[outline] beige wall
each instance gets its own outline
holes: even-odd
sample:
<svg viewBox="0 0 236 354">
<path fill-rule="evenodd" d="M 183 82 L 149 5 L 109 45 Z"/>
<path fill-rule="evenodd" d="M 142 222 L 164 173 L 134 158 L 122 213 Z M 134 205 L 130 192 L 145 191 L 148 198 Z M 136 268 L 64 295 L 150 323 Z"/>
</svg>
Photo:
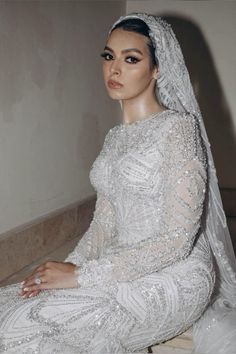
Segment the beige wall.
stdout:
<svg viewBox="0 0 236 354">
<path fill-rule="evenodd" d="M 101 59 L 99 55 L 103 48 L 109 27 L 120 14 L 125 13 L 125 1 L 91 1 L 67 2 L 57 1 L 17 2 L 0 1 L 0 8 L 0 212 L 0 233 L 4 232 L 92 195 L 94 191 L 89 180 L 89 170 L 101 147 L 105 134 L 115 123 L 120 111 L 119 104 L 108 98 L 103 81 L 101 67 Z"/>
<path fill-rule="evenodd" d="M 235 16 L 235 2 L 203 1 L 126 1 L 76 1 L 60 1 L 17 2 L 0 1 L 0 206 L 0 234 L 92 195 L 94 191 L 89 180 L 89 170 L 101 147 L 106 131 L 119 120 L 120 110 L 118 103 L 111 100 L 107 95 L 102 78 L 100 53 L 104 45 L 108 29 L 117 18 L 126 12 L 139 11 L 160 14 L 172 14 L 192 20 L 202 32 L 211 53 L 213 62 L 210 79 L 205 75 L 205 81 L 201 88 L 201 101 L 206 112 L 208 132 L 212 143 L 221 187 L 236 187 L 235 157 L 236 103 L 234 98 L 236 82 L 235 77 Z M 209 80 L 217 89 L 217 94 L 212 95 L 211 105 L 207 105 L 209 92 L 214 92 L 211 87 L 206 87 Z M 201 55 L 196 56 L 197 63 L 202 67 L 210 68 L 205 65 L 206 57 Z"/>
<path fill-rule="evenodd" d="M 226 188 L 236 188 L 236 165 L 235 161 L 236 153 L 236 101 L 235 97 L 236 89 L 236 67 L 235 63 L 236 53 L 236 1 L 194 1 L 142 0 L 138 1 L 132 0 L 127 0 L 126 12 L 146 12 L 152 14 L 172 17 L 172 21 L 175 25 L 180 43 L 183 47 L 185 57 L 190 73 L 191 78 L 195 85 L 196 90 L 199 94 L 199 101 L 201 106 L 208 135 L 211 143 L 219 180 L 219 186 Z"/>
</svg>

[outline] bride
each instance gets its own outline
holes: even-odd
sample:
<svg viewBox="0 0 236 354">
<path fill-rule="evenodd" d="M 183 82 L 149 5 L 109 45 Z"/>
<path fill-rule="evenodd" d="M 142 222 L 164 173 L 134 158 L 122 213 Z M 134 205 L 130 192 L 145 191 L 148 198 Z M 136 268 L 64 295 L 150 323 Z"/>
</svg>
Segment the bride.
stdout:
<svg viewBox="0 0 236 354">
<path fill-rule="evenodd" d="M 236 347 L 236 269 L 235 258 L 223 208 L 210 146 L 199 107 L 194 95 L 181 50 L 170 25 L 161 18 L 143 13 L 133 13 L 119 18 L 110 29 L 102 56 L 104 80 L 108 95 L 122 105 L 123 121 L 108 131 L 103 146 L 90 171 L 90 180 L 97 193 L 97 200 L 92 222 L 80 241 L 64 262 L 48 262 L 39 266 L 20 284 L 9 285 L 0 289 L 0 353 L 51 353 L 80 354 L 147 353 L 148 346 L 163 342 L 193 327 L 194 354 L 233 354 Z"/>
</svg>

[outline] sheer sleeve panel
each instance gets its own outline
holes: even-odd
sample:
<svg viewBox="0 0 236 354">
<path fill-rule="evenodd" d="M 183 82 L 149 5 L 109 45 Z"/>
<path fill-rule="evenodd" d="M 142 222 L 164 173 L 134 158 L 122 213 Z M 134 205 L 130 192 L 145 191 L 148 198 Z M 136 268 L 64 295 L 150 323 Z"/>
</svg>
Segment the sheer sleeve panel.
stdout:
<svg viewBox="0 0 236 354">
<path fill-rule="evenodd" d="M 88 229 L 84 234 L 73 251 L 69 254 L 65 261 L 73 263 L 80 266 L 84 263 L 94 259 L 98 259 L 102 253 L 106 245 L 110 242 L 114 228 L 114 212 L 113 208 L 107 198 L 101 193 L 97 193 L 97 198 L 94 211 L 93 218 Z"/>
</svg>

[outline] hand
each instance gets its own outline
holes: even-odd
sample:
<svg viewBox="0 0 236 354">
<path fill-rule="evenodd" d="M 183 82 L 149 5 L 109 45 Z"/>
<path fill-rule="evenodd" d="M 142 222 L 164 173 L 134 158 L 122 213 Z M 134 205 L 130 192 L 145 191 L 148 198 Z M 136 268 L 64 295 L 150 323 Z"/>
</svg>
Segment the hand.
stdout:
<svg viewBox="0 0 236 354">
<path fill-rule="evenodd" d="M 22 288 L 19 294 L 25 298 L 32 297 L 38 295 L 41 290 L 48 289 L 71 288 L 78 287 L 77 277 L 75 273 L 74 273 L 76 266 L 75 264 L 68 262 L 61 262 L 51 261 L 43 264 L 36 268 L 31 275 L 26 278 L 21 284 Z M 35 284 L 35 278 L 41 278 L 41 284 Z"/>
</svg>

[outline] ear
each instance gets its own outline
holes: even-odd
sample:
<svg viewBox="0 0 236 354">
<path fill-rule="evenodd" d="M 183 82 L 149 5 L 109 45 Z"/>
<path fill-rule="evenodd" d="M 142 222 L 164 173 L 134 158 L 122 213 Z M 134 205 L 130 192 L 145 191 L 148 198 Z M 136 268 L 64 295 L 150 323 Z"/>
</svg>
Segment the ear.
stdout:
<svg viewBox="0 0 236 354">
<path fill-rule="evenodd" d="M 153 73 L 153 77 L 156 81 L 158 79 L 159 73 L 159 67 L 155 67 Z"/>
</svg>

